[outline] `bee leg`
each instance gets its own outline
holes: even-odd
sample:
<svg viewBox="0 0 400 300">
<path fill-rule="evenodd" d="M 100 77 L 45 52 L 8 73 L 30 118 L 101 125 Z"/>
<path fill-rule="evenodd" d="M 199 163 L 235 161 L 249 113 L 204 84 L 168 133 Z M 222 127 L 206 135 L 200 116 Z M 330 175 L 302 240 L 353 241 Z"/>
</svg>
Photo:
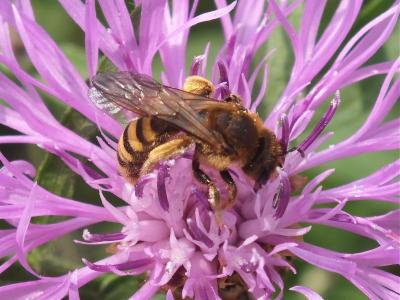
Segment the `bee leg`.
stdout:
<svg viewBox="0 0 400 300">
<path fill-rule="evenodd" d="M 199 182 L 208 186 L 209 190 L 209 199 L 210 203 L 213 208 L 217 208 L 220 207 L 220 201 L 219 192 L 215 185 L 212 181 L 210 177 L 202 170 L 200 169 L 198 160 L 194 158 L 192 162 L 192 165 L 193 173 L 195 177 Z"/>
<path fill-rule="evenodd" d="M 231 175 L 227 169 L 220 171 L 220 175 L 221 177 L 228 186 L 228 190 L 229 194 L 228 199 L 226 203 L 224 203 L 223 208 L 224 209 L 230 208 L 234 206 L 237 193 L 237 188 L 235 183 Z"/>
<path fill-rule="evenodd" d="M 194 157 L 192 161 L 192 165 L 193 173 L 195 177 L 199 182 L 208 186 L 208 195 L 209 201 L 216 215 L 217 222 L 220 227 L 222 227 L 222 209 L 220 201 L 220 197 L 219 192 L 217 188 L 209 176 L 200 169 L 200 166 L 198 158 L 197 151 L 195 151 L 195 153 Z"/>
<path fill-rule="evenodd" d="M 170 159 L 182 153 L 189 147 L 190 147 L 193 142 L 191 138 L 187 137 L 183 137 L 181 138 L 176 138 L 156 147 L 150 151 L 148 157 L 145 162 L 144 162 L 140 172 L 140 176 L 150 173 L 159 161 Z"/>
</svg>

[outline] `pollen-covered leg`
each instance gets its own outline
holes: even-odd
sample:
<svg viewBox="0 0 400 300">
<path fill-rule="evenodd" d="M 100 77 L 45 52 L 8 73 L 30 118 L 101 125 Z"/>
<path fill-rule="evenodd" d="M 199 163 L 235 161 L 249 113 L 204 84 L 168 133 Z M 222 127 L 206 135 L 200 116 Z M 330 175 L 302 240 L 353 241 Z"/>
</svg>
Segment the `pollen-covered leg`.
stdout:
<svg viewBox="0 0 400 300">
<path fill-rule="evenodd" d="M 192 163 L 193 173 L 195 177 L 199 182 L 208 186 L 209 200 L 210 203 L 213 208 L 220 207 L 220 201 L 219 192 L 215 185 L 212 181 L 210 177 L 202 170 L 201 170 L 199 166 L 199 162 L 197 159 L 193 159 Z"/>
<path fill-rule="evenodd" d="M 193 173 L 196 179 L 201 183 L 208 186 L 208 199 L 212 208 L 214 211 L 218 225 L 222 227 L 223 224 L 222 219 L 222 215 L 223 209 L 220 200 L 220 195 L 218 190 L 216 186 L 212 181 L 210 177 L 202 170 L 200 168 L 198 153 L 198 148 L 196 147 L 194 156 L 192 161 L 192 165 Z"/>
<path fill-rule="evenodd" d="M 223 170 L 219 172 L 221 177 L 228 186 L 228 193 L 229 193 L 227 201 L 222 205 L 222 209 L 225 209 L 230 208 L 234 206 L 237 193 L 237 188 L 235 183 L 228 170 Z"/>
<path fill-rule="evenodd" d="M 191 138 L 185 136 L 180 138 L 176 138 L 169 141 L 156 147 L 150 151 L 147 159 L 144 163 L 140 172 L 140 176 L 147 174 L 152 171 L 156 164 L 161 161 L 170 159 L 178 155 L 183 153 L 188 147 L 190 147 L 193 142 Z"/>
<path fill-rule="evenodd" d="M 208 80 L 207 79 L 200 76 L 194 75 L 195 76 L 190 76 L 186 78 L 183 88 L 183 90 L 191 93 L 199 95 L 208 97 L 213 93 L 214 93 L 215 89 L 214 85 Z"/>
</svg>

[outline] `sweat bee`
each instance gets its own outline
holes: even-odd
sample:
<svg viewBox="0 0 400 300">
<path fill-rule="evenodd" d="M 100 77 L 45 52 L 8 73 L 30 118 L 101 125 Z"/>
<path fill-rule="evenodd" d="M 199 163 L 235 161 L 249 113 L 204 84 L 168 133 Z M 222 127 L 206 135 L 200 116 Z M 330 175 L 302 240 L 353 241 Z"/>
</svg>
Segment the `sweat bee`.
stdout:
<svg viewBox="0 0 400 300">
<path fill-rule="evenodd" d="M 214 91 L 214 85 L 206 79 L 198 76 L 191 76 L 186 79 L 183 90 L 163 85 L 148 76 L 124 71 L 126 72 L 99 73 L 91 81 L 90 98 L 100 106 L 110 109 L 121 108 L 136 113 L 139 117 L 129 122 L 119 140 L 117 155 L 120 173 L 134 185 L 139 177 L 151 172 L 159 162 L 175 157 L 194 145 L 194 152 L 192 163 L 194 177 L 202 184 L 207 185 L 210 205 L 217 214 L 234 205 L 237 192 L 237 188 L 228 168 L 233 165 L 240 167 L 247 176 L 254 180 L 254 190 L 259 189 L 282 162 L 283 153 L 281 145 L 272 131 L 264 127 L 262 120 L 257 114 L 249 111 L 243 106 L 239 96 L 231 95 L 221 101 L 209 97 Z M 227 184 L 228 199 L 221 201 L 218 189 L 210 177 L 200 168 L 204 164 L 218 170 L 221 178 Z"/>
</svg>

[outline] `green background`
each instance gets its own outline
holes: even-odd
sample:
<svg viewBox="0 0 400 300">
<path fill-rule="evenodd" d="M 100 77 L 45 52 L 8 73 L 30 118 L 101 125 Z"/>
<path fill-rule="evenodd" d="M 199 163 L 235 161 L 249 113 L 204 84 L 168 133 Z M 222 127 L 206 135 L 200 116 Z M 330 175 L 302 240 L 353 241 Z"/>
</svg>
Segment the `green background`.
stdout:
<svg viewBox="0 0 400 300">
<path fill-rule="evenodd" d="M 34 163 L 38 170 L 37 180 L 40 184 L 56 194 L 86 202 L 101 205 L 97 192 L 91 189 L 56 157 L 46 153 L 34 146 L 8 145 L 0 148 L 8 159 L 25 159 Z M 99 246 L 93 247 L 78 245 L 71 241 L 80 237 L 81 232 L 77 232 L 46 244 L 31 252 L 29 256 L 29 261 L 33 268 L 42 274 L 56 276 L 82 266 L 81 260 L 82 256 L 93 261 L 106 256 L 105 247 Z M 84 36 L 56 1 L 48 0 L 32 0 L 37 20 L 43 26 L 81 73 L 83 77 L 87 78 L 84 47 Z M 384 76 L 376 76 L 341 91 L 342 104 L 328 128 L 336 133 L 330 143 L 335 144 L 352 134 L 366 119 L 379 91 Z M 367 299 L 358 290 L 339 275 L 321 270 L 300 261 L 295 261 L 298 275 L 286 274 L 286 288 L 296 285 L 304 285 L 313 289 L 319 293 L 326 299 Z M 325 188 L 333 187 L 365 176 L 397 158 L 399 152 L 387 152 L 375 154 L 368 154 L 329 163 L 304 174 L 310 178 L 329 168 L 336 168 L 336 172 L 323 183 Z M 281 93 L 289 77 L 293 59 L 289 41 L 283 30 L 279 29 L 272 36 L 261 52 L 274 48 L 278 49 L 270 60 L 270 76 L 267 96 L 259 112 L 262 116 L 266 115 Z M 354 234 L 322 226 L 314 225 L 312 231 L 304 237 L 306 241 L 329 249 L 350 253 L 364 251 L 375 246 L 374 242 Z M 105 275 L 80 289 L 81 299 L 127 299 L 140 285 L 143 278 L 119 277 L 112 275 Z M 196 26 L 191 30 L 187 53 L 187 66 L 189 67 L 193 56 L 201 54 L 207 42 L 211 41 L 210 61 L 212 62 L 223 40 L 220 23 L 216 21 Z M 97 134 L 96 128 L 78 113 L 43 94 L 52 111 L 65 125 L 94 141 Z M 369 0 L 364 2 L 361 12 L 348 37 L 351 36 L 367 22 L 389 7 L 394 1 Z M 383 214 L 395 206 L 387 203 L 362 201 L 358 203 L 349 203 L 345 209 L 353 214 L 364 216 Z M 370 63 L 392 60 L 399 54 L 399 25 L 383 48 L 371 59 Z M 33 279 L 17 265 L 0 276 L 0 285 Z M 34 70 L 17 39 L 14 45 L 20 63 L 34 74 Z M 320 28 L 325 27 L 340 1 L 329 0 Z M 118 230 L 118 226 L 112 229 L 110 224 L 100 224 L 89 228 L 95 232 Z M 200 1 L 198 13 L 214 9 L 212 1 Z M 60 217 L 34 218 L 35 223 L 47 223 L 61 220 Z M 302 10 L 297 10 L 290 19 L 295 26 L 299 24 Z M 300 295 L 286 290 L 284 299 L 305 299 Z M 161 67 L 157 58 L 154 68 L 154 73 L 159 74 Z M 10 134 L 11 130 L 0 126 L 0 134 Z M 398 116 L 398 105 L 390 117 Z M 114 199 L 114 204 L 121 204 L 118 199 Z M 391 268 L 392 272 L 399 273 L 398 269 Z M 163 299 L 164 295 L 158 295 L 156 299 Z"/>
</svg>

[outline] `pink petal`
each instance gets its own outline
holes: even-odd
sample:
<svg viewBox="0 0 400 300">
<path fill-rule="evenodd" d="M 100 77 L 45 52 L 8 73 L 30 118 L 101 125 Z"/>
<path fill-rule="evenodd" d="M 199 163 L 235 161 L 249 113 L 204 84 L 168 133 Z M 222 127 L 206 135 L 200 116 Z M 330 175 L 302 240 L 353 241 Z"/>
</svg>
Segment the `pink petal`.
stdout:
<svg viewBox="0 0 400 300">
<path fill-rule="evenodd" d="M 86 3 L 85 22 L 85 26 L 87 29 L 85 33 L 85 46 L 86 56 L 88 67 L 89 78 L 92 78 L 96 73 L 97 66 L 98 62 L 98 39 L 96 27 L 97 23 L 95 5 L 95 0 L 88 0 Z"/>
<path fill-rule="evenodd" d="M 289 289 L 289 290 L 297 292 L 303 294 L 307 299 L 312 300 L 323 300 L 323 298 L 321 296 L 311 289 L 303 286 L 295 286 Z"/>
</svg>

